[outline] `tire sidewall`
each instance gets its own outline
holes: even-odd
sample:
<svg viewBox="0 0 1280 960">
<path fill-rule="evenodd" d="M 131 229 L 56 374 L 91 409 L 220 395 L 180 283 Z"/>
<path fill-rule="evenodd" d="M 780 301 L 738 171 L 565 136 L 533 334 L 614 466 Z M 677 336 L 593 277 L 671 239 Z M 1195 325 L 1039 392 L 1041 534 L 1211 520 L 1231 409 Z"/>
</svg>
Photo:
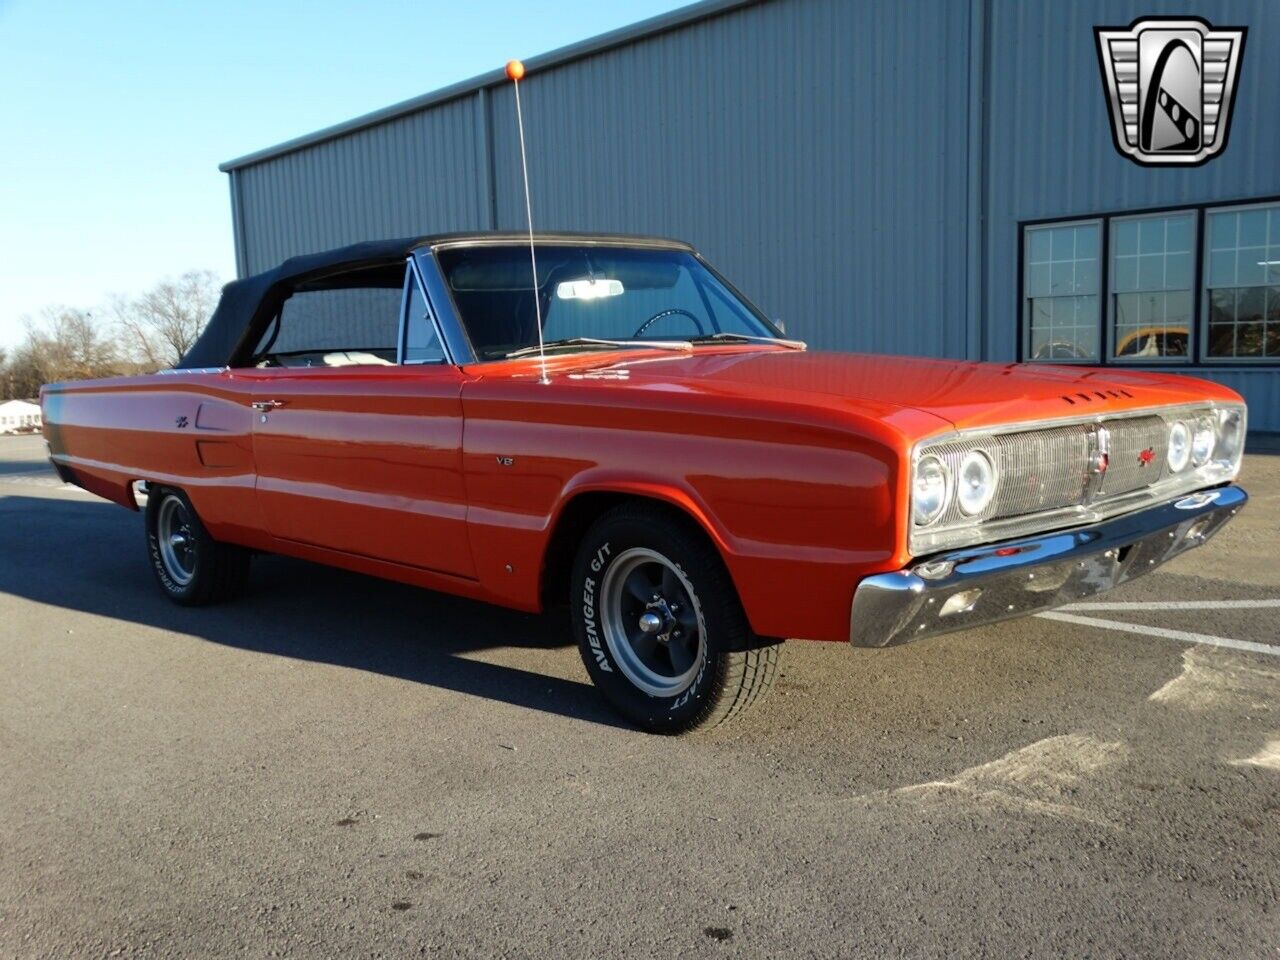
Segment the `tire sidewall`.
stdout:
<svg viewBox="0 0 1280 960">
<path fill-rule="evenodd" d="M 156 490 L 148 495 L 146 518 L 146 536 L 148 559 L 161 589 L 171 598 L 180 602 L 192 600 L 197 596 L 207 563 L 208 538 L 189 501 L 182 493 L 172 490 Z M 192 577 L 188 583 L 183 585 L 174 580 L 165 566 L 160 549 L 158 531 L 159 514 L 162 503 L 170 497 L 178 499 L 183 505 L 187 513 L 194 538 L 195 565 Z"/>
<path fill-rule="evenodd" d="M 698 550 L 691 550 L 687 539 L 657 524 L 640 522 L 630 518 L 615 518 L 597 525 L 585 536 L 574 565 L 571 581 L 571 616 L 582 659 L 592 680 L 626 717 L 655 732 L 678 732 L 696 724 L 707 708 L 721 679 L 724 659 L 721 655 L 719 601 L 706 581 L 705 571 L 698 568 Z M 693 682 L 681 692 L 671 697 L 654 696 L 634 686 L 619 666 L 607 642 L 604 627 L 604 600 L 600 590 L 609 568 L 621 553 L 637 546 L 657 551 L 674 564 L 692 587 L 701 614 L 705 655 Z"/>
</svg>

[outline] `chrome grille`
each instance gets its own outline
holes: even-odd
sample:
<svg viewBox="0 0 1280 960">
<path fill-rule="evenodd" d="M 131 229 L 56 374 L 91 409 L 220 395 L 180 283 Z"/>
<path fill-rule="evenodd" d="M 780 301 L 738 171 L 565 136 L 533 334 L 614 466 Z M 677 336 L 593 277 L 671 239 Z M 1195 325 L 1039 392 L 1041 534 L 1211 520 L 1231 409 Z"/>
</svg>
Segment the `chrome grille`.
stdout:
<svg viewBox="0 0 1280 960">
<path fill-rule="evenodd" d="M 964 457 L 973 450 L 984 450 L 994 461 L 1000 474 L 997 494 L 990 506 L 978 518 L 966 518 L 953 498 L 940 519 L 939 526 L 976 519 L 996 520 L 1085 505 L 1138 490 L 1164 478 L 1168 429 L 1160 416 L 1149 415 L 1129 418 L 1111 418 L 1098 422 L 1083 422 L 940 443 L 927 451 L 941 459 L 954 477 Z M 1105 448 L 1108 455 L 1107 470 L 1099 477 L 1090 471 L 1090 455 Z M 1142 452 L 1150 450 L 1150 461 L 1143 465 Z"/>
<path fill-rule="evenodd" d="M 1008 517 L 1082 503 L 1089 480 L 1087 466 L 1092 444 L 1090 425 L 1073 425 L 993 437 L 998 448 L 999 488 L 989 516 Z"/>
<path fill-rule="evenodd" d="M 1109 420 L 1104 425 L 1109 434 L 1108 468 L 1102 478 L 1097 497 L 1108 497 L 1133 491 L 1154 483 L 1164 475 L 1167 455 L 1168 430 L 1163 419 L 1155 415 L 1128 419 Z M 1143 454 L 1150 450 L 1149 461 Z"/>
<path fill-rule="evenodd" d="M 1061 529 L 1106 518 L 1232 479 L 1240 467 L 1238 453 L 1233 460 L 1212 459 L 1199 467 L 1193 462 L 1176 474 L 1168 466 L 1168 431 L 1174 422 L 1193 423 L 1237 408 L 1243 417 L 1241 405 L 1202 401 L 1118 414 L 1102 414 L 994 428 L 967 430 L 921 442 L 913 452 L 913 464 L 925 457 L 938 457 L 949 472 L 949 502 L 933 523 L 912 525 L 908 545 L 913 556 L 922 557 L 941 549 L 1018 537 L 1031 532 Z M 995 462 L 999 477 L 995 498 L 981 514 L 969 517 L 960 512 L 955 491 L 960 464 L 969 452 L 980 449 Z"/>
</svg>

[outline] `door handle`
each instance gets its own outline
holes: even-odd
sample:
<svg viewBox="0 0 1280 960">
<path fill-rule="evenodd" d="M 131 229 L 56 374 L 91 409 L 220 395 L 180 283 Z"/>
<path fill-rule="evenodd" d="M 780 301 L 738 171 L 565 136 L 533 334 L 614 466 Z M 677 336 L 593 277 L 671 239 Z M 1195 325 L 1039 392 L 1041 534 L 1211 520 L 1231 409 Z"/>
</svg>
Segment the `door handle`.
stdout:
<svg viewBox="0 0 1280 960">
<path fill-rule="evenodd" d="M 260 401 L 253 401 L 251 404 L 252 408 L 261 412 L 266 412 L 284 406 L 287 401 L 271 400 L 262 400 Z"/>
</svg>

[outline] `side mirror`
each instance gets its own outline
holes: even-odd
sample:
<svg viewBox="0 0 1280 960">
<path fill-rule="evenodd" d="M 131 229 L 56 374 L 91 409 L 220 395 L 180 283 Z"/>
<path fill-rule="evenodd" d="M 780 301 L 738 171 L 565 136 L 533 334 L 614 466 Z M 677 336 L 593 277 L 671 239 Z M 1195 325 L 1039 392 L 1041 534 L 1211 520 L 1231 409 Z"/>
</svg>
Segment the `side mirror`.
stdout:
<svg viewBox="0 0 1280 960">
<path fill-rule="evenodd" d="M 772 318 L 772 322 L 779 332 L 785 334 L 786 330 L 785 322 L 779 318 Z"/>
</svg>

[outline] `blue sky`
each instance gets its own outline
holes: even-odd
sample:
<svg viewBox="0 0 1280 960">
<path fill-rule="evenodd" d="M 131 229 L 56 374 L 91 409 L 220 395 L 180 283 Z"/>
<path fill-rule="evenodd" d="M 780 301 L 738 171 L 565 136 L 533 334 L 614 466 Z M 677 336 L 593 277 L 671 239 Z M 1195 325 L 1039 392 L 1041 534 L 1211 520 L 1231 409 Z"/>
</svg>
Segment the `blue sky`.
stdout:
<svg viewBox="0 0 1280 960">
<path fill-rule="evenodd" d="M 391 0 L 362 2 L 221 0 L 217 2 L 0 0 L 0 328 L 0 348 L 22 338 L 22 316 L 53 302 L 92 309 L 112 293 L 134 294 L 161 278 L 195 268 L 213 269 L 229 280 L 234 273 L 227 183 L 217 163 L 499 67 L 510 57 L 529 57 L 685 5 L 671 0 Z"/>
</svg>

